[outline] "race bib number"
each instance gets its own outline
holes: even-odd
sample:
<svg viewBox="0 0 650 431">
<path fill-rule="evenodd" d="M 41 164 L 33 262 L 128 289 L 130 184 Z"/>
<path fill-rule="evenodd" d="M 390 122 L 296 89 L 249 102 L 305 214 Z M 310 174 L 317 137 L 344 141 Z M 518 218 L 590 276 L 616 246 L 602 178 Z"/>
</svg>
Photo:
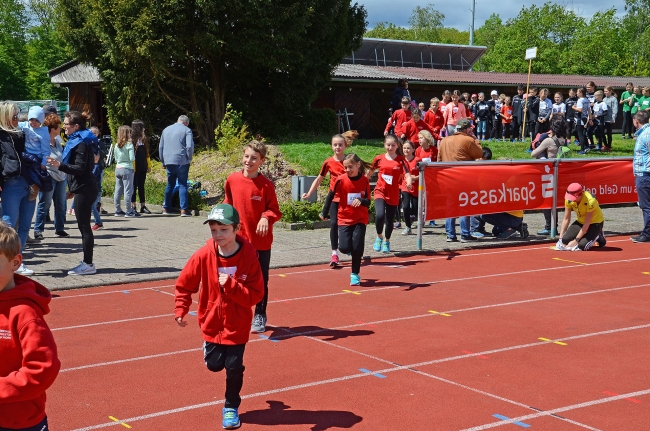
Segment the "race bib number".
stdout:
<svg viewBox="0 0 650 431">
<path fill-rule="evenodd" d="M 431 163 L 431 158 L 423 158 L 422 161 L 423 162 L 427 163 Z"/>
<path fill-rule="evenodd" d="M 218 267 L 218 272 L 221 273 L 226 274 L 232 277 L 234 277 L 236 273 L 237 269 L 237 266 L 232 266 L 234 267 Z"/>
<path fill-rule="evenodd" d="M 347 198 L 347 204 L 351 206 L 355 199 L 361 199 L 361 193 L 348 193 Z"/>
<path fill-rule="evenodd" d="M 388 185 L 392 185 L 393 183 L 393 176 L 384 174 L 381 175 L 384 180 Z"/>
</svg>

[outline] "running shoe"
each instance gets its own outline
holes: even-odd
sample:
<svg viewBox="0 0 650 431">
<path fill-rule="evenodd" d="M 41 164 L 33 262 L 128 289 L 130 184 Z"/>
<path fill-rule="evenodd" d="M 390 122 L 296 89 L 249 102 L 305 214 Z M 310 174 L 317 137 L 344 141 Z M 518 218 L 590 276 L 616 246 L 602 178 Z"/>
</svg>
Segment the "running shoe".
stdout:
<svg viewBox="0 0 650 431">
<path fill-rule="evenodd" d="M 191 211 L 187 210 L 181 210 L 181 217 L 192 217 Z"/>
<path fill-rule="evenodd" d="M 373 246 L 373 250 L 378 252 L 381 250 L 382 246 L 382 239 L 378 237 L 377 237 L 375 241 Z"/>
<path fill-rule="evenodd" d="M 650 242 L 650 238 L 644 235 L 645 234 L 640 234 L 640 235 L 633 237 L 629 238 L 634 242 L 637 243 L 641 243 Z"/>
<path fill-rule="evenodd" d="M 390 253 L 390 242 L 388 241 L 384 241 L 382 245 L 381 252 L 384 253 Z"/>
<path fill-rule="evenodd" d="M 223 418 L 222 421 L 222 425 L 223 429 L 231 430 L 232 429 L 236 429 L 240 427 L 241 423 L 239 417 L 237 408 L 223 408 L 222 411 Z"/>
<path fill-rule="evenodd" d="M 34 238 L 33 238 L 28 235 L 26 242 L 28 244 L 32 244 L 39 243 L 39 239 L 36 238 L 36 234 Z"/>
<path fill-rule="evenodd" d="M 537 231 L 537 235 L 542 235 L 546 236 L 551 234 L 550 229 L 547 229 L 545 228 Z"/>
<path fill-rule="evenodd" d="M 411 228 L 407 227 L 402 231 L 402 235 L 408 235 L 412 234 L 412 232 Z"/>
<path fill-rule="evenodd" d="M 333 254 L 329 265 L 331 267 L 335 267 L 339 265 L 340 263 L 339 257 L 338 254 Z"/>
<path fill-rule="evenodd" d="M 44 239 L 43 233 L 39 231 L 35 231 L 34 234 L 34 239 L 39 241 Z"/>
<path fill-rule="evenodd" d="M 460 242 L 463 243 L 477 242 L 478 240 L 478 238 L 476 238 L 470 235 L 461 235 Z"/>
<path fill-rule="evenodd" d="M 395 223 L 394 224 L 394 229 L 400 229 L 402 225 L 401 226 L 401 222 L 397 222 Z"/>
<path fill-rule="evenodd" d="M 559 239 L 556 244 L 555 248 L 557 249 L 555 250 L 566 251 L 570 249 L 568 248 L 563 244 L 562 239 Z"/>
<path fill-rule="evenodd" d="M 116 211 L 114 214 L 114 216 L 118 217 L 122 217 L 126 216 L 126 213 L 125 212 L 120 210 L 121 211 Z"/>
<path fill-rule="evenodd" d="M 140 213 L 143 214 L 151 214 L 151 212 L 146 206 L 142 206 L 141 210 L 140 208 Z"/>
<path fill-rule="evenodd" d="M 34 271 L 30 269 L 28 269 L 22 262 L 21 265 L 19 267 L 15 272 L 15 274 L 17 274 L 25 276 L 30 276 L 34 274 Z"/>
<path fill-rule="evenodd" d="M 55 231 L 55 235 L 59 237 L 64 238 L 70 237 L 70 236 L 67 232 L 63 231 Z"/>
<path fill-rule="evenodd" d="M 607 241 L 604 235 L 604 231 L 603 233 L 602 229 L 596 241 L 599 248 L 605 247 Z"/>
<path fill-rule="evenodd" d="M 89 265 L 82 261 L 81 261 L 79 265 L 69 271 L 68 270 L 68 275 L 91 275 L 96 273 L 96 268 L 94 264 Z"/>
<path fill-rule="evenodd" d="M 457 237 L 447 237 L 446 240 L 446 242 L 456 242 L 458 241 Z"/>
<path fill-rule="evenodd" d="M 103 224 L 99 224 L 95 223 L 91 228 L 93 231 L 97 231 L 98 230 L 103 229 Z"/>
<path fill-rule="evenodd" d="M 508 228 L 508 229 L 502 232 L 498 235 L 497 236 L 498 239 L 508 239 L 514 237 L 519 234 L 518 233 L 517 230 L 510 228 Z"/>
<path fill-rule="evenodd" d="M 252 324 L 251 328 L 251 332 L 254 333 L 261 333 L 265 332 L 266 318 L 266 316 L 259 314 L 255 314 Z"/>
<path fill-rule="evenodd" d="M 482 233 L 478 231 L 471 232 L 471 236 L 477 239 L 483 238 L 485 235 Z"/>
<path fill-rule="evenodd" d="M 350 285 L 353 286 L 360 286 L 360 279 L 359 275 L 355 273 L 351 273 L 350 280 Z"/>
</svg>

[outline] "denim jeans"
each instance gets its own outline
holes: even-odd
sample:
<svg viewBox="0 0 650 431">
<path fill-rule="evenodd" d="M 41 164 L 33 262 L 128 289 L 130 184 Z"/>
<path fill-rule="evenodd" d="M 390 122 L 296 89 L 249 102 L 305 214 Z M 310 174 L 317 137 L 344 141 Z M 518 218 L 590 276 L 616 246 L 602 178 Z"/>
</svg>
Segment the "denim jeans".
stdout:
<svg viewBox="0 0 650 431">
<path fill-rule="evenodd" d="M 21 245 L 21 251 L 24 249 L 31 225 L 32 218 L 34 214 L 36 206 L 36 200 L 29 201 L 29 186 L 26 180 L 22 177 L 16 177 L 5 180 L 1 195 L 3 207 L 3 215 L 2 220 L 17 230 Z"/>
<path fill-rule="evenodd" d="M 456 238 L 456 218 L 450 218 L 445 221 L 446 234 L 448 238 Z M 461 236 L 470 236 L 470 216 L 459 217 L 460 220 L 459 225 L 460 223 Z"/>
<path fill-rule="evenodd" d="M 67 180 L 60 181 L 52 180 L 53 186 L 53 190 L 48 192 L 39 192 L 39 200 L 36 212 L 36 218 L 34 224 L 34 232 L 43 232 L 46 218 L 49 213 L 52 202 L 54 202 L 54 223 L 55 231 L 59 232 L 64 230 L 65 226 L 66 208 L 67 204 L 66 195 Z"/>
<path fill-rule="evenodd" d="M 172 202 L 173 190 L 178 180 L 180 205 L 181 210 L 188 210 L 188 192 L 187 185 L 189 169 L 189 164 L 185 165 L 166 165 L 167 175 L 168 182 L 165 191 L 163 207 L 166 211 L 172 209 Z"/>
<path fill-rule="evenodd" d="M 635 180 L 638 197 L 639 207 L 641 208 L 643 215 L 644 227 L 641 233 L 642 234 L 650 239 L 650 176 L 636 176 Z"/>
<path fill-rule="evenodd" d="M 133 169 L 121 168 L 117 168 L 115 172 L 116 180 L 114 196 L 115 211 L 120 213 L 121 209 L 120 199 L 124 193 L 124 198 L 126 213 L 131 212 L 131 199 L 134 187 L 133 181 L 134 173 Z"/>
</svg>

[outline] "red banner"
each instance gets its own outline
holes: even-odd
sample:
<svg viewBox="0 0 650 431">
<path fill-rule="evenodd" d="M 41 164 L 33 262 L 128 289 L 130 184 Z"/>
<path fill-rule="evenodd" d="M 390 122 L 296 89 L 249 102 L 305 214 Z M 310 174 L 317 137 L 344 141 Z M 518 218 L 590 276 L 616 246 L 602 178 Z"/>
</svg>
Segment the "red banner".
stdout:
<svg viewBox="0 0 650 431">
<path fill-rule="evenodd" d="M 429 166 L 424 170 L 425 188 L 425 216 L 426 220 L 481 214 L 521 210 L 550 209 L 552 205 L 554 159 L 544 163 L 520 163 L 491 165 L 487 162 L 478 162 L 474 165 L 446 166 Z M 570 161 L 564 160 L 559 163 L 557 202 L 558 208 L 564 208 L 564 193 L 569 183 L 578 182 L 587 187 L 601 204 L 636 202 L 637 198 L 631 160 L 587 161 Z"/>
</svg>

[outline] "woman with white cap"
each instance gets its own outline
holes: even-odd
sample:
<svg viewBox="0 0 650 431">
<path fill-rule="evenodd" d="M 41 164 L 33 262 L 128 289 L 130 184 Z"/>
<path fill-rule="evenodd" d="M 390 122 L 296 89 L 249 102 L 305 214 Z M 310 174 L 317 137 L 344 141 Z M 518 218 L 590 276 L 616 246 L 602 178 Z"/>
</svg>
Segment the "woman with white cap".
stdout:
<svg viewBox="0 0 650 431">
<path fill-rule="evenodd" d="M 589 250 L 592 246 L 596 244 L 600 247 L 605 247 L 606 241 L 603 232 L 603 227 L 604 219 L 602 211 L 596 198 L 579 183 L 573 183 L 568 186 L 565 196 L 565 210 L 560 232 L 561 239 L 556 243 L 556 249 L 560 250 L 583 251 Z M 570 225 L 572 211 L 576 213 L 577 220 Z"/>
</svg>

